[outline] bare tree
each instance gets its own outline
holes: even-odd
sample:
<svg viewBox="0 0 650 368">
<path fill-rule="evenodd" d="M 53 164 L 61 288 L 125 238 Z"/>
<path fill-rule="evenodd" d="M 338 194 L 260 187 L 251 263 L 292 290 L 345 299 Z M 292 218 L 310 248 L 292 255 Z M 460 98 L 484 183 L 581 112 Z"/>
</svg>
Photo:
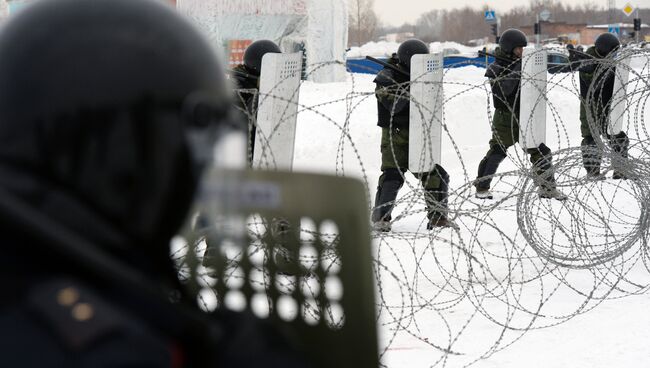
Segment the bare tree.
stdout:
<svg viewBox="0 0 650 368">
<path fill-rule="evenodd" d="M 416 30 L 415 37 L 419 38 L 425 42 L 430 42 L 437 41 L 441 39 L 443 20 L 442 16 L 442 12 L 439 10 L 434 10 L 421 14 L 416 23 Z"/>
<path fill-rule="evenodd" d="M 376 35 L 376 31 L 378 27 L 379 20 L 373 8 L 374 4 L 374 0 L 349 0 L 349 27 L 348 31 L 349 37 L 349 43 L 351 46 L 354 42 L 358 47 L 374 39 Z"/>
<path fill-rule="evenodd" d="M 415 29 L 416 37 L 428 42 L 440 40 L 461 42 L 461 43 L 491 35 L 490 27 L 484 20 L 484 11 L 489 9 L 486 5 L 481 9 L 467 7 L 448 10 L 433 10 L 422 14 L 418 19 L 415 26 L 408 24 L 383 30 L 392 32 Z M 613 16 L 609 15 L 608 8 L 604 7 L 606 2 L 593 0 L 574 6 L 564 4 L 558 0 L 529 0 L 527 5 L 522 5 L 514 8 L 509 11 L 498 14 L 501 22 L 500 33 L 509 28 L 517 28 L 531 25 L 535 22 L 537 14 L 544 9 L 549 10 L 552 15 L 551 20 L 555 22 L 565 22 L 571 24 L 606 24 L 611 21 L 616 22 L 631 22 L 621 11 L 617 12 Z M 639 9 L 641 19 L 650 19 L 650 8 Z M 362 0 L 349 0 L 355 4 Z"/>
</svg>

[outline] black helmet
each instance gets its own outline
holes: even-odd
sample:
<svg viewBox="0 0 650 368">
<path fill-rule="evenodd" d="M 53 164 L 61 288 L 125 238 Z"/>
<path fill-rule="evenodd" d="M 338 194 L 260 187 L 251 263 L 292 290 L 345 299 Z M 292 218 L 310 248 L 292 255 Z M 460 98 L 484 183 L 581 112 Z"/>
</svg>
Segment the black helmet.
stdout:
<svg viewBox="0 0 650 368">
<path fill-rule="evenodd" d="M 618 38 L 614 34 L 610 33 L 603 33 L 596 38 L 595 43 L 595 47 L 597 52 L 601 57 L 605 57 L 615 50 L 620 46 L 620 42 Z"/>
<path fill-rule="evenodd" d="M 507 54 L 512 54 L 514 49 L 518 47 L 527 47 L 527 39 L 525 34 L 521 30 L 511 28 L 503 32 L 499 39 L 499 45 L 502 51 L 503 51 Z"/>
<path fill-rule="evenodd" d="M 259 75 L 261 71 L 262 59 L 265 54 L 270 53 L 281 53 L 281 49 L 273 42 L 269 40 L 257 40 L 248 46 L 244 54 L 244 65 L 252 71 L 253 71 Z"/>
<path fill-rule="evenodd" d="M 57 209 L 58 213 L 50 217 L 87 238 L 110 234 L 97 243 L 119 243 L 121 253 L 129 243 L 142 247 L 155 247 L 161 256 L 169 257 L 165 244 L 184 220 L 197 184 L 204 158 L 213 153 L 209 137 L 215 137 L 230 105 L 229 91 L 226 87 L 222 66 L 208 42 L 170 6 L 151 0 L 59 0 L 36 2 L 6 22 L 0 35 L 0 186 L 43 212 Z M 31 183 L 29 191 L 21 189 L 21 183 Z M 57 198 L 48 203 L 47 198 Z"/>
<path fill-rule="evenodd" d="M 422 41 L 418 39 L 410 39 L 403 42 L 399 47 L 397 52 L 398 56 L 399 62 L 408 69 L 410 69 L 411 59 L 412 56 L 418 54 L 428 54 L 429 50 L 428 46 Z"/>
</svg>

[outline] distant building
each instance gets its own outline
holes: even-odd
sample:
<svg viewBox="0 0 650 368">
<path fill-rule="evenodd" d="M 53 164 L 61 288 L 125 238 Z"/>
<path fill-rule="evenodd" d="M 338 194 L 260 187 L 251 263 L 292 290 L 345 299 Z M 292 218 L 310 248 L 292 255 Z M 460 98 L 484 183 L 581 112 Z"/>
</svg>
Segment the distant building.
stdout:
<svg viewBox="0 0 650 368">
<path fill-rule="evenodd" d="M 623 39 L 630 39 L 634 31 L 634 27 L 632 23 L 618 23 L 610 25 L 605 24 L 603 25 L 593 25 L 587 26 L 583 33 L 583 40 L 587 40 L 582 44 L 593 44 L 596 37 L 602 33 L 607 32 L 612 27 L 616 28 L 620 30 L 620 37 Z M 643 40 L 646 36 L 650 35 L 650 26 L 647 24 L 641 24 L 641 30 L 639 36 L 639 40 Z"/>
<path fill-rule="evenodd" d="M 586 23 L 571 24 L 566 22 L 547 22 L 541 21 L 541 34 L 540 36 L 542 40 L 554 39 L 558 39 L 559 42 L 577 44 L 587 44 L 590 42 L 583 42 L 581 33 L 586 29 L 587 25 Z M 524 33 L 528 35 L 529 40 L 534 42 L 535 38 L 533 25 L 528 25 L 520 28 Z"/>
<path fill-rule="evenodd" d="M 610 29 L 610 25 L 589 25 L 585 23 L 579 23 L 573 24 L 565 22 L 547 22 L 541 21 L 541 34 L 540 36 L 542 40 L 554 40 L 562 43 L 583 44 L 588 45 L 594 43 L 596 37 L 602 33 L 606 32 Z M 622 39 L 630 38 L 630 35 L 634 32 L 632 23 L 619 23 L 611 25 L 620 29 L 620 34 Z M 528 35 L 530 41 L 535 41 L 534 28 L 533 24 L 519 28 Z M 645 36 L 650 35 L 650 26 L 644 23 L 638 39 L 643 40 Z"/>
</svg>

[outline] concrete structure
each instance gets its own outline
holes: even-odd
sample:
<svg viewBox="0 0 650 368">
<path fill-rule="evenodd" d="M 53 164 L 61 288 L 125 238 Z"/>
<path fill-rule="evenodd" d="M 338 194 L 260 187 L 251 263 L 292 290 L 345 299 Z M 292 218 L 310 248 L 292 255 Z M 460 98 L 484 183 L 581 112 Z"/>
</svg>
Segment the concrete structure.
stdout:
<svg viewBox="0 0 650 368">
<path fill-rule="evenodd" d="M 310 79 L 317 82 L 337 82 L 344 81 L 346 77 L 345 64 L 345 54 L 347 47 L 347 8 L 345 0 L 177 0 L 177 8 L 196 22 L 201 27 L 216 46 L 224 51 L 231 61 L 239 58 L 230 57 L 232 45 L 237 45 L 235 51 L 241 55 L 241 46 L 259 39 L 268 39 L 277 43 L 284 52 L 292 52 L 303 51 L 306 57 L 305 65 Z"/>
</svg>

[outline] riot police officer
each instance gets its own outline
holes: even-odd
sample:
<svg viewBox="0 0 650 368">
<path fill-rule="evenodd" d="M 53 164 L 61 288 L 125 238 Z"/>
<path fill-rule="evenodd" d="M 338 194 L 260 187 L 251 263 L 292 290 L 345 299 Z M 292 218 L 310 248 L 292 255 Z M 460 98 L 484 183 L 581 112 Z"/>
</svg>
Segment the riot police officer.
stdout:
<svg viewBox="0 0 650 368">
<path fill-rule="evenodd" d="M 236 106 L 248 122 L 248 130 L 249 134 L 248 139 L 249 144 L 248 149 L 248 161 L 252 164 L 255 142 L 258 98 L 263 56 L 269 53 L 281 53 L 279 46 L 272 41 L 268 40 L 257 40 L 249 45 L 246 49 L 244 54 L 243 63 L 235 67 L 232 74 L 236 85 Z"/>
<path fill-rule="evenodd" d="M 613 33 L 603 33 L 596 38 L 595 45 L 587 49 L 586 53 L 581 53 L 574 50 L 569 50 L 570 54 L 571 67 L 579 72 L 581 101 L 580 108 L 580 130 L 583 138 L 581 144 L 583 166 L 587 173 L 588 178 L 597 180 L 604 179 L 605 175 L 601 173 L 602 152 L 597 146 L 594 136 L 603 136 L 614 151 L 624 158 L 628 156 L 629 138 L 623 130 L 612 135 L 608 133 L 609 120 L 613 93 L 616 68 L 612 62 L 613 53 L 620 47 L 620 41 Z M 625 179 L 625 175 L 621 171 L 614 169 L 613 179 Z M 592 125 L 588 120 L 588 115 L 592 117 Z"/>
<path fill-rule="evenodd" d="M 500 36 L 499 45 L 495 51 L 495 60 L 488 68 L 485 75 L 490 82 L 495 110 L 492 126 L 492 137 L 489 142 L 490 148 L 480 163 L 475 184 L 476 192 L 475 196 L 480 199 L 493 199 L 490 189 L 492 177 L 497 171 L 499 165 L 507 157 L 506 150 L 519 141 L 519 125 L 518 120 L 520 107 L 519 94 L 521 79 L 521 58 L 523 54 L 523 48 L 528 44 L 525 34 L 517 29 L 508 29 Z M 526 149 L 537 175 L 540 177 L 539 194 L 541 198 L 553 198 L 559 200 L 565 200 L 566 196 L 556 189 L 553 172 L 551 151 L 545 144 L 541 144 L 538 148 Z"/>
<path fill-rule="evenodd" d="M 283 336 L 261 327 L 257 321 L 235 313 L 218 316 L 201 313 L 194 298 L 181 286 L 169 255 L 169 242 L 184 220 L 203 168 L 210 163 L 215 142 L 227 125 L 232 100 L 224 82 L 223 69 L 207 41 L 172 9 L 154 0 L 61 0 L 36 2 L 8 21 L 0 34 L 0 225 L 4 237 L 0 262 L 0 354 L 3 367 L 174 367 L 255 366 L 261 362 L 278 366 L 303 366 L 302 360 L 283 343 Z"/>
<path fill-rule="evenodd" d="M 410 65 L 412 56 L 418 54 L 429 54 L 428 45 L 417 39 L 412 39 L 404 42 L 399 46 L 398 51 L 388 62 L 393 68 L 385 67 L 375 79 L 376 87 L 375 91 L 378 109 L 378 126 L 382 128 L 381 149 L 382 164 L 381 169 L 382 173 L 379 179 L 372 216 L 373 226 L 376 231 L 391 231 L 391 215 L 398 192 L 404 182 L 404 174 L 408 167 L 409 137 L 409 109 L 410 102 L 408 94 L 410 79 Z M 432 229 L 436 227 L 457 227 L 447 217 L 447 208 L 449 175 L 442 166 L 436 164 L 435 171 L 424 173 L 412 173 L 420 180 L 425 192 L 425 201 L 427 212 L 427 228 Z"/>
</svg>

